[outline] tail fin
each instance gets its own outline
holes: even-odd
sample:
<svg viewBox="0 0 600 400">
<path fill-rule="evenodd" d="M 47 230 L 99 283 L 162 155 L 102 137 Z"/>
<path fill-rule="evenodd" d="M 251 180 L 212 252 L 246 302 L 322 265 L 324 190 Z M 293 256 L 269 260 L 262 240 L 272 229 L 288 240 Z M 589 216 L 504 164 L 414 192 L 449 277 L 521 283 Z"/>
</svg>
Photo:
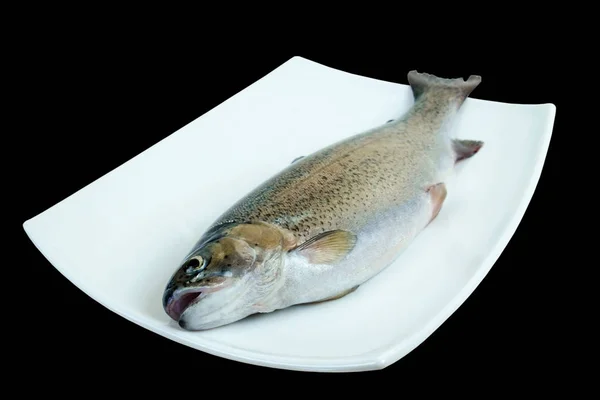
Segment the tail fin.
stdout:
<svg viewBox="0 0 600 400">
<path fill-rule="evenodd" d="M 408 73 L 408 81 L 413 91 L 415 99 L 416 99 L 426 92 L 437 89 L 449 89 L 456 92 L 462 99 L 463 102 L 469 95 L 481 82 L 481 76 L 475 75 L 471 75 L 466 81 L 462 78 L 450 79 L 438 77 L 425 73 L 420 73 L 415 70 L 413 70 Z"/>
</svg>

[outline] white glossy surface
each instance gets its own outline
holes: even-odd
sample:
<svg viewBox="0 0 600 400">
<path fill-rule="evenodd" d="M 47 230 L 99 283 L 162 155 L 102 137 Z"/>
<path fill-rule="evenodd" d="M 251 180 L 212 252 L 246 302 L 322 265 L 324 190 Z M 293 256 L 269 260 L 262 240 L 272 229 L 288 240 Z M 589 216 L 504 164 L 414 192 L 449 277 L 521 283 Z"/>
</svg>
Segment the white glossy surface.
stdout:
<svg viewBox="0 0 600 400">
<path fill-rule="evenodd" d="M 486 141 L 481 152 L 458 168 L 448 187 L 449 195 L 438 217 L 390 267 L 346 297 L 336 301 L 288 309 L 249 318 L 221 328 L 203 332 L 185 332 L 169 319 L 161 307 L 161 295 L 168 278 L 205 228 L 230 205 L 267 178 L 285 167 L 295 158 L 401 115 L 413 102 L 409 86 L 352 75 L 297 57 L 136 157 L 24 224 L 27 234 L 52 265 L 88 295 L 116 313 L 163 336 L 205 352 L 240 361 L 288 369 L 326 371 L 357 371 L 383 368 L 401 358 L 427 338 L 470 295 L 496 261 L 520 222 L 538 181 L 551 136 L 555 112 L 555 105 L 512 105 L 469 98 L 461 109 L 455 128 L 457 137 Z"/>
</svg>

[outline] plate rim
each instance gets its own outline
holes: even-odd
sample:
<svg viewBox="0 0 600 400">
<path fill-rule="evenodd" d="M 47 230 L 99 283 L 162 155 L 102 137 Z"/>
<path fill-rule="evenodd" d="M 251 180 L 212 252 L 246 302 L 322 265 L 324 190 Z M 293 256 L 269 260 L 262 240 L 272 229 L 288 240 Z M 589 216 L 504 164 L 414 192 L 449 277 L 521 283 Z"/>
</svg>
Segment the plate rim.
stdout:
<svg viewBox="0 0 600 400">
<path fill-rule="evenodd" d="M 552 136 L 557 106 L 553 103 L 520 104 L 473 98 L 472 100 L 525 107 L 542 108 L 546 110 L 543 132 L 537 151 L 537 160 L 529 177 L 529 181 L 522 194 L 518 205 L 492 249 L 480 264 L 473 276 L 436 316 L 432 318 L 418 331 L 406 339 L 385 345 L 361 354 L 344 357 L 290 356 L 273 354 L 243 349 L 210 340 L 208 345 L 175 335 L 167 330 L 161 325 L 157 325 L 149 318 L 128 314 L 126 307 L 115 305 L 84 282 L 77 279 L 53 260 L 52 252 L 39 244 L 30 228 L 36 219 L 49 210 L 133 160 L 178 132 L 258 83 L 286 65 L 299 60 L 338 72 L 373 80 L 407 86 L 406 84 L 378 79 L 352 73 L 325 65 L 299 56 L 294 56 L 257 80 L 226 99 L 222 102 L 162 139 L 43 211 L 23 222 L 23 229 L 36 248 L 54 268 L 77 288 L 98 303 L 129 321 L 165 338 L 203 352 L 234 361 L 266 367 L 300 371 L 329 372 L 356 372 L 383 369 L 398 361 L 424 342 L 434 332 L 469 298 L 492 268 L 510 241 L 521 222 L 532 199 L 542 174 Z"/>
</svg>

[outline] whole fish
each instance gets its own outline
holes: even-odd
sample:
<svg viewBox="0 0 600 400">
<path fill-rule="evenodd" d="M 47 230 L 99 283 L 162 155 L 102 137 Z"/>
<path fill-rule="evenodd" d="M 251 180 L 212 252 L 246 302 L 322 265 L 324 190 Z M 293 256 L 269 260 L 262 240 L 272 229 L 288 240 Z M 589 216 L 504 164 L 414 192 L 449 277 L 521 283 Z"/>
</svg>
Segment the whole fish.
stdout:
<svg viewBox="0 0 600 400">
<path fill-rule="evenodd" d="M 296 159 L 285 169 L 248 194 L 217 219 L 202 236 L 171 277 L 163 296 L 163 305 L 167 314 L 185 330 L 204 330 L 231 323 L 256 313 L 266 313 L 299 304 L 334 300 L 350 293 L 390 264 L 438 214 L 447 195 L 445 180 L 457 162 L 473 156 L 484 145 L 481 141 L 452 139 L 449 135 L 450 124 L 462 104 L 481 81 L 481 77 L 472 75 L 467 79 L 447 79 L 411 70 L 408 80 L 414 95 L 414 104 L 403 117 L 334 144 L 308 156 Z"/>
</svg>

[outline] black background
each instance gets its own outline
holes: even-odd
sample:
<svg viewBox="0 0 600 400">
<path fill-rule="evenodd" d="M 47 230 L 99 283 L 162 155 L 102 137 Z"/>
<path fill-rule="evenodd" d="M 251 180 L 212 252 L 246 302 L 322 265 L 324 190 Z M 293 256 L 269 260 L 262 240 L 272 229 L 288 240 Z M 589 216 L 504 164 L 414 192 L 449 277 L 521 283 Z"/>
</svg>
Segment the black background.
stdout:
<svg viewBox="0 0 600 400">
<path fill-rule="evenodd" d="M 31 48 L 23 68 L 21 96 L 15 99 L 22 109 L 17 130 L 26 150 L 26 162 L 21 163 L 18 216 L 20 224 L 90 183 L 223 102 L 296 55 L 342 70 L 387 81 L 406 83 L 406 73 L 412 69 L 449 77 L 479 74 L 484 80 L 471 97 L 514 103 L 553 103 L 558 106 L 554 132 L 543 173 L 528 209 L 518 229 L 492 270 L 465 303 L 438 329 L 410 354 L 382 371 L 366 374 L 389 375 L 405 381 L 426 377 L 431 381 L 447 377 L 462 383 L 489 377 L 497 384 L 539 378 L 546 382 L 551 374 L 566 368 L 557 361 L 565 350 L 556 344 L 560 326 L 560 299 L 553 288 L 561 267 L 553 264 L 556 254 L 547 251 L 562 242 L 549 224 L 547 211 L 557 207 L 563 195 L 556 184 L 559 154 L 565 135 L 561 114 L 561 82 L 556 64 L 563 55 L 551 47 L 529 46 L 533 39 L 486 42 L 485 51 L 457 43 L 421 51 L 423 43 L 376 47 L 370 46 L 338 45 L 335 40 L 311 46 L 287 46 L 276 43 L 227 41 L 206 48 L 206 40 L 184 48 L 174 46 L 176 40 L 158 45 L 158 40 L 86 38 L 83 45 L 65 36 L 44 38 L 42 34 Z M 263 381 L 305 374 L 248 365 L 208 355 L 161 337 L 118 316 L 92 300 L 56 271 L 20 230 L 24 247 L 19 260 L 35 283 L 35 292 L 21 301 L 38 306 L 37 312 L 16 317 L 21 322 L 18 337 L 25 345 L 22 355 L 46 375 L 56 373 L 57 381 L 108 379 L 131 380 L 138 372 L 146 381 L 173 389 L 174 385 L 210 370 L 224 371 L 228 377 L 259 373 Z M 254 149 L 258 158 L 262 149 Z"/>
</svg>

